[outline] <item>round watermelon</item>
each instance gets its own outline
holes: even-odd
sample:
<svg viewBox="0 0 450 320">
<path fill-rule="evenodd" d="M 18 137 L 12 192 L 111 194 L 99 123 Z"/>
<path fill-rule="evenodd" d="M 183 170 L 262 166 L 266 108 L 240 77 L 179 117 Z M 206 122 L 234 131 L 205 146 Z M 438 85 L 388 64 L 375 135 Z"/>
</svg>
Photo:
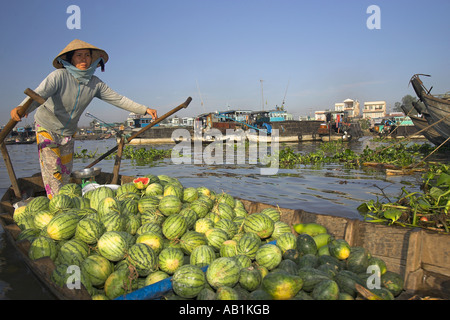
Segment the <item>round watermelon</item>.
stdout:
<svg viewBox="0 0 450 320">
<path fill-rule="evenodd" d="M 74 237 L 81 240 L 90 245 L 95 244 L 101 236 L 105 230 L 103 225 L 98 220 L 87 218 L 85 218 L 78 222 L 75 233 Z"/>
<path fill-rule="evenodd" d="M 240 267 L 234 259 L 230 257 L 219 257 L 212 262 L 209 266 L 206 272 L 206 278 L 211 287 L 218 289 L 219 287 L 226 286 L 232 287 L 238 283 L 240 274 Z"/>
<path fill-rule="evenodd" d="M 194 265 L 188 264 L 184 265 L 177 269 L 172 277 L 172 287 L 174 292 L 179 296 L 183 298 L 192 298 L 196 297 L 205 286 L 206 282 L 205 274 L 200 267 Z"/>
<path fill-rule="evenodd" d="M 165 216 L 169 216 L 173 214 L 177 214 L 181 211 L 182 207 L 182 202 L 178 196 L 172 195 L 166 195 L 160 200 L 158 208 Z"/>
<path fill-rule="evenodd" d="M 186 231 L 187 230 L 186 221 L 184 217 L 178 214 L 173 214 L 169 216 L 168 216 L 166 220 L 163 222 L 162 227 L 162 232 L 165 237 L 170 240 L 173 240 L 181 237 Z"/>
<path fill-rule="evenodd" d="M 54 240 L 66 240 L 72 238 L 76 232 L 76 228 L 80 219 L 76 213 L 68 212 L 63 212 L 55 215 L 46 226 L 46 231 L 49 237 Z"/>
<path fill-rule="evenodd" d="M 28 253 L 29 259 L 34 260 L 45 257 L 49 257 L 51 260 L 55 260 L 57 256 L 57 246 L 54 240 L 44 236 L 40 236 L 35 238 L 31 244 Z"/>
<path fill-rule="evenodd" d="M 136 243 L 129 248 L 128 253 L 126 258 L 129 263 L 135 268 L 139 276 L 143 277 L 148 275 L 152 272 L 156 271 L 158 268 L 158 258 L 156 253 L 151 247 L 144 243 Z"/>
<path fill-rule="evenodd" d="M 178 268 L 184 264 L 184 254 L 181 249 L 177 248 L 168 247 L 163 249 L 158 256 L 158 261 L 160 270 L 170 275 L 172 275 Z"/>
<path fill-rule="evenodd" d="M 97 243 L 97 247 L 100 254 L 104 257 L 113 262 L 116 262 L 123 259 L 126 255 L 130 244 L 123 233 L 115 231 L 106 231 L 100 238 Z"/>
<path fill-rule="evenodd" d="M 274 224 L 273 220 L 266 215 L 261 213 L 256 213 L 249 215 L 246 219 L 244 223 L 243 228 L 245 232 L 251 232 L 256 233 L 262 240 L 271 236 L 274 230 Z"/>
<path fill-rule="evenodd" d="M 255 260 L 257 264 L 265 267 L 269 270 L 271 270 L 277 267 L 280 263 L 282 259 L 282 253 L 281 251 L 276 245 L 267 243 L 261 246 L 256 253 L 255 258 Z"/>
<path fill-rule="evenodd" d="M 200 267 L 204 267 L 211 264 L 216 258 L 216 253 L 213 247 L 212 247 L 208 245 L 201 245 L 192 250 L 192 251 L 190 255 L 190 264 L 195 265 Z"/>
<path fill-rule="evenodd" d="M 93 286 L 98 287 L 103 287 L 106 280 L 109 276 L 114 270 L 113 263 L 104 257 L 97 254 L 93 254 L 85 258 L 81 265 L 82 271 L 87 275 L 91 282 Z"/>
</svg>

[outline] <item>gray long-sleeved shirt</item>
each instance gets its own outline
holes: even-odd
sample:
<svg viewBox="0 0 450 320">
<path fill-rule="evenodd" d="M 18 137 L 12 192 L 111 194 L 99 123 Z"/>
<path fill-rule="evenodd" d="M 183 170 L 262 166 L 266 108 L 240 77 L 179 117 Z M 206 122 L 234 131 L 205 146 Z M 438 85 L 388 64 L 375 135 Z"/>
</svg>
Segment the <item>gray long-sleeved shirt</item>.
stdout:
<svg viewBox="0 0 450 320">
<path fill-rule="evenodd" d="M 65 136 L 70 136 L 76 133 L 79 119 L 89 104 L 95 97 L 113 105 L 131 112 L 144 115 L 148 107 L 137 103 L 121 95 L 114 91 L 96 76 L 92 76 L 91 80 L 85 85 L 79 82 L 65 69 L 57 69 L 48 75 L 34 91 L 46 100 L 45 104 L 40 106 L 34 101 L 27 111 L 28 115 L 36 109 L 35 120 L 37 124 L 50 131 Z M 20 104 L 23 105 L 27 99 Z"/>
</svg>

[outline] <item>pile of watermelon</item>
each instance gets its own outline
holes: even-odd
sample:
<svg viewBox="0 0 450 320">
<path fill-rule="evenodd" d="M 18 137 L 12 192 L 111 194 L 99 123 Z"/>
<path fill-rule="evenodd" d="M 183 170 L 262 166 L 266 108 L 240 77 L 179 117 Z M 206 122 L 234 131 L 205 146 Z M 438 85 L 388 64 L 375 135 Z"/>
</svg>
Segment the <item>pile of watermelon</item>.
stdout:
<svg viewBox="0 0 450 320">
<path fill-rule="evenodd" d="M 73 280 L 73 273 L 68 271 L 78 267 L 81 282 L 94 300 L 113 299 L 170 277 L 173 289 L 163 294 L 163 299 L 230 300 L 276 300 L 297 299 L 336 300 L 359 299 L 358 284 L 367 289 L 372 273 L 367 273 L 368 266 L 377 266 L 381 276 L 377 287 L 369 291 L 372 299 L 393 299 L 403 291 L 403 281 L 399 274 L 387 270 L 384 261 L 374 257 L 364 248 L 349 246 L 343 239 L 335 239 L 323 226 L 315 224 L 299 224 L 291 226 L 281 220 L 281 211 L 275 208 L 268 208 L 256 213 L 249 214 L 241 201 L 224 192 L 216 192 L 205 187 L 184 187 L 177 179 L 164 175 L 147 175 L 113 189 L 106 186 L 100 186 L 83 194 L 81 186 L 73 183 L 65 185 L 51 200 L 43 196 L 36 197 L 26 205 L 16 209 L 13 218 L 22 231 L 17 240 L 30 240 L 29 258 L 33 260 L 49 256 L 56 265 L 51 278 L 61 288 Z"/>
</svg>

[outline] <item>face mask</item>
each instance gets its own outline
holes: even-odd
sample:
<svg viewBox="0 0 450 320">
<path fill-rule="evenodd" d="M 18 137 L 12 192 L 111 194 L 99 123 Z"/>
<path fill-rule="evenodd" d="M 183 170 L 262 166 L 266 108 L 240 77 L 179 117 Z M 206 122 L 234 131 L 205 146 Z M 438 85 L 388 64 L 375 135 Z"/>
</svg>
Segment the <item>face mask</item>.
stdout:
<svg viewBox="0 0 450 320">
<path fill-rule="evenodd" d="M 77 68 L 70 63 L 58 57 L 58 61 L 68 70 L 71 75 L 75 77 L 78 81 L 86 85 L 88 83 L 92 76 L 95 72 L 97 68 L 97 66 L 103 58 L 99 57 L 96 61 L 93 62 L 89 68 L 85 70 L 81 70 Z"/>
</svg>

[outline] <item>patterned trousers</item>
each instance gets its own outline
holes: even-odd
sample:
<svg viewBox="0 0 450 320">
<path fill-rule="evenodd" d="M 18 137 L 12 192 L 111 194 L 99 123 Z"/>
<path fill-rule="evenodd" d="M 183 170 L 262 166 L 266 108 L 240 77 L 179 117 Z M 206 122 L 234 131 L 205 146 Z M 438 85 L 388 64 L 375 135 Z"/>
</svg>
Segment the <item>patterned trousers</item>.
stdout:
<svg viewBox="0 0 450 320">
<path fill-rule="evenodd" d="M 54 195 L 58 194 L 61 187 L 69 182 L 73 166 L 74 140 L 72 136 L 63 136 L 49 131 L 36 124 L 36 134 L 41 172 L 42 177 L 47 196 L 50 200 Z"/>
</svg>

